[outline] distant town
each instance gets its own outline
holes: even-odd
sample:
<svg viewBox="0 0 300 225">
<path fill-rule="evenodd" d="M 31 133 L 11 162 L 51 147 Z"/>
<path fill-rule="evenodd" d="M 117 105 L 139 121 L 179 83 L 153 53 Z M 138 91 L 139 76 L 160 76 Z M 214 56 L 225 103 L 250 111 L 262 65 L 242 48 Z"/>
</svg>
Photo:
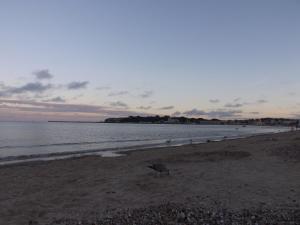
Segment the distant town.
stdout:
<svg viewBox="0 0 300 225">
<path fill-rule="evenodd" d="M 300 122 L 296 119 L 276 118 L 265 118 L 255 119 L 233 120 L 223 120 L 215 119 L 193 118 L 181 117 L 159 116 L 149 116 L 145 117 L 137 116 L 130 116 L 128 117 L 112 118 L 108 118 L 103 122 L 108 123 L 132 123 L 155 124 L 191 124 L 214 125 L 246 125 L 269 126 L 287 126 L 298 127 Z"/>
</svg>

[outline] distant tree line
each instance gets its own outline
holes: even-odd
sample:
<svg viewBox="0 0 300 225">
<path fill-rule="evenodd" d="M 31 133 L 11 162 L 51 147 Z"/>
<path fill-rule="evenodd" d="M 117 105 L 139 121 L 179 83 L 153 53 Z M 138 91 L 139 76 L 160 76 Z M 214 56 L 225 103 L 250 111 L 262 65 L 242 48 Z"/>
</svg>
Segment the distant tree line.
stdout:
<svg viewBox="0 0 300 225">
<path fill-rule="evenodd" d="M 299 127 L 299 120 L 295 119 L 277 118 L 266 118 L 254 119 L 232 120 L 207 119 L 201 118 L 194 118 L 180 117 L 160 116 L 134 116 L 115 118 L 108 118 L 103 122 L 108 123 L 140 123 L 163 124 L 210 124 L 221 125 L 225 124 L 238 125 L 254 125 L 285 126 L 290 126 Z"/>
<path fill-rule="evenodd" d="M 133 116 L 117 118 L 109 118 L 105 120 L 105 123 L 177 123 L 181 124 L 194 123 L 200 123 L 206 121 L 216 122 L 220 122 L 220 120 L 216 119 L 208 120 L 201 118 L 192 118 L 180 117 L 160 116 L 156 115 L 158 116 L 148 116 L 144 117 L 138 116 Z"/>
</svg>

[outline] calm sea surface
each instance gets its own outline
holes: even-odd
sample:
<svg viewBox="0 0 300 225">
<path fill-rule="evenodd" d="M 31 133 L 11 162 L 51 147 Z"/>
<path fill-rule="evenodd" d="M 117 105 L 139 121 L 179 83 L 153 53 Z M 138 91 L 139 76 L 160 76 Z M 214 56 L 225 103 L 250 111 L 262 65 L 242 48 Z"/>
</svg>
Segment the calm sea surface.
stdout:
<svg viewBox="0 0 300 225">
<path fill-rule="evenodd" d="M 104 156 L 113 156 L 114 152 L 123 150 L 160 146 L 179 145 L 204 142 L 208 139 L 213 140 L 221 140 L 224 136 L 231 138 L 243 137 L 256 134 L 269 133 L 284 131 L 287 128 L 250 126 L 244 127 L 240 126 L 214 125 L 176 125 L 144 124 L 123 124 L 79 123 L 50 123 L 6 122 L 0 122 L 0 163 L 21 160 L 44 159 L 51 157 L 63 157 L 78 154 L 100 154 Z"/>
</svg>

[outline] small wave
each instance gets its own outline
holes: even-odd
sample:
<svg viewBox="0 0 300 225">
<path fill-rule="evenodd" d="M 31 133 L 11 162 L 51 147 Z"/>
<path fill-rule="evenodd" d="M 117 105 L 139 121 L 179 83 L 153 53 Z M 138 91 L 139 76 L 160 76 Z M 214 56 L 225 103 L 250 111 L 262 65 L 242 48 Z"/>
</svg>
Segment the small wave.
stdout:
<svg viewBox="0 0 300 225">
<path fill-rule="evenodd" d="M 155 142 L 156 141 L 164 141 L 167 139 L 151 139 L 147 138 L 149 139 L 135 139 L 115 140 L 100 141 L 82 142 L 77 142 L 59 143 L 47 144 L 27 145 L 14 145 L 0 146 L 0 150 L 3 149 L 23 148 L 35 148 L 44 147 L 59 146 L 86 145 L 98 144 L 115 143 L 137 142 L 151 141 Z M 178 141 L 195 140 L 211 138 L 215 138 L 224 137 L 222 136 L 203 136 L 199 137 L 195 136 L 194 137 L 182 138 L 169 138 L 174 142 Z"/>
<path fill-rule="evenodd" d="M 60 146 L 78 145 L 82 145 L 97 144 L 114 143 L 134 142 L 151 141 L 155 141 L 155 139 L 129 139 L 127 140 L 116 140 L 100 141 L 86 142 L 82 142 L 58 143 L 48 144 L 30 145 L 17 145 L 11 146 L 13 145 L 5 146 L 0 146 L 0 149 L 4 149 L 19 148 L 28 148 L 43 147 Z"/>
<path fill-rule="evenodd" d="M 26 162 L 30 161 L 49 160 L 77 157 L 88 155 L 106 155 L 101 153 L 107 152 L 106 156 L 112 154 L 117 154 L 128 151 L 155 148 L 159 148 L 179 146 L 187 145 L 192 144 L 199 144 L 204 143 L 208 140 L 215 141 L 220 141 L 224 140 L 244 138 L 254 136 L 264 135 L 268 133 L 261 133 L 259 134 L 253 134 L 235 135 L 224 137 L 226 136 L 217 136 L 196 137 L 172 139 L 170 142 L 165 139 L 160 139 L 152 140 L 154 139 L 124 140 L 114 140 L 98 142 L 92 142 L 70 143 L 63 143 L 47 145 L 34 145 L 35 147 L 54 146 L 70 145 L 83 144 L 92 144 L 120 142 L 128 142 L 151 141 L 156 141 L 156 143 L 151 143 L 139 145 L 133 145 L 129 146 L 117 147 L 102 149 L 90 149 L 71 151 L 37 154 L 23 155 L 0 157 L 0 165 L 11 164 Z M 30 147 L 29 145 L 25 147 Z M 192 140 L 192 142 L 189 141 Z M 12 148 L 14 147 L 10 146 Z"/>
<path fill-rule="evenodd" d="M 105 153 L 106 152 L 117 154 L 118 152 L 134 150 L 141 149 L 157 147 L 164 146 L 160 144 L 150 144 L 148 145 L 139 145 L 127 147 L 118 148 L 98 149 L 81 150 L 77 151 L 59 152 L 55 153 L 37 154 L 23 155 L 13 156 L 9 156 L 0 158 L 0 165 L 7 164 L 7 162 L 18 162 L 35 161 L 41 159 L 45 160 L 63 158 L 79 156 L 99 154 L 101 155 L 100 153 L 104 153 L 103 156 L 104 155 L 110 155 Z"/>
<path fill-rule="evenodd" d="M 121 152 L 142 149 L 156 148 L 163 147 L 170 147 L 181 146 L 186 145 L 191 143 L 187 140 L 191 140 L 191 138 L 181 138 L 177 139 L 172 139 L 171 142 L 168 142 L 164 139 L 159 139 L 157 143 L 152 143 L 140 145 L 135 145 L 123 147 L 119 147 L 103 149 L 90 149 L 73 151 L 57 152 L 53 153 L 37 154 L 20 155 L 14 156 L 8 156 L 0 158 L 0 165 L 30 161 L 45 160 L 73 157 L 79 156 L 100 154 L 106 152 L 115 153 L 119 153 Z M 223 136 L 206 136 L 208 137 L 193 138 L 193 144 L 205 143 L 207 139 L 214 141 L 219 141 L 223 139 Z M 99 143 L 104 143 L 102 142 L 88 142 L 88 144 Z M 144 141 L 151 140 L 153 139 L 146 139 L 142 140 L 137 141 Z M 50 146 L 48 145 L 40 145 L 36 147 L 46 146 Z M 137 140 L 129 140 L 131 141 L 135 141 Z M 113 140 L 108 142 L 114 142 Z"/>
</svg>

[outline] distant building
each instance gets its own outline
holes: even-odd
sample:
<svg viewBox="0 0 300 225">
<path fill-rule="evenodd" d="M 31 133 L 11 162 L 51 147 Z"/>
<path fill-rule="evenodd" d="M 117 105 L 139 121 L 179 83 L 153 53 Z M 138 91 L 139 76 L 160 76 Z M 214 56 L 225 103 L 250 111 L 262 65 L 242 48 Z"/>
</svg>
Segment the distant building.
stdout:
<svg viewBox="0 0 300 225">
<path fill-rule="evenodd" d="M 170 116 L 166 122 L 165 120 L 165 123 L 170 124 L 176 124 L 180 123 L 179 119 L 171 117 Z"/>
</svg>

